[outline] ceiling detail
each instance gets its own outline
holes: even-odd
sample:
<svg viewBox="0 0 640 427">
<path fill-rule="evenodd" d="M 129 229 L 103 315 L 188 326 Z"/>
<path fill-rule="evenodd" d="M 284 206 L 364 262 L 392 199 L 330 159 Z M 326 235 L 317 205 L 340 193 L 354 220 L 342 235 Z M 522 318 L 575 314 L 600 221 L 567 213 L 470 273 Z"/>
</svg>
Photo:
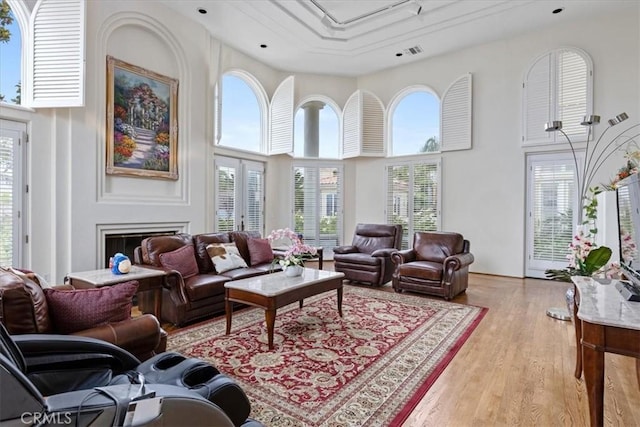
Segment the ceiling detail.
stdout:
<svg viewBox="0 0 640 427">
<path fill-rule="evenodd" d="M 169 7 L 205 26 L 216 39 L 274 68 L 286 71 L 349 76 L 360 76 L 422 59 L 529 32 L 542 30 L 548 26 L 624 8 L 637 12 L 635 1 L 624 0 L 324 0 L 159 0 Z M 551 14 L 558 7 L 565 8 L 562 14 Z M 206 9 L 208 14 L 199 13 L 197 9 Z M 263 44 L 269 48 L 259 48 Z M 423 52 L 412 51 L 417 48 Z"/>
</svg>

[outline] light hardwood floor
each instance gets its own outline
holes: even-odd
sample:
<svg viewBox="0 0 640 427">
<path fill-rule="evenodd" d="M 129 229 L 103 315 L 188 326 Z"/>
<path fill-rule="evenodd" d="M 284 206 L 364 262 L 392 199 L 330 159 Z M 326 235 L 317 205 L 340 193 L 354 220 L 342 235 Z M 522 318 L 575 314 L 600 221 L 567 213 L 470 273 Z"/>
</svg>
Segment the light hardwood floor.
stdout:
<svg viewBox="0 0 640 427">
<path fill-rule="evenodd" d="M 552 319 L 545 314 L 547 308 L 564 304 L 564 294 L 569 284 L 544 280 L 511 278 L 498 276 L 471 274 L 469 288 L 466 293 L 457 297 L 454 302 L 485 307 L 490 309 L 477 328 L 405 422 L 403 427 L 448 426 L 589 426 L 587 397 L 583 379 L 577 380 L 573 374 L 575 366 L 575 335 L 572 323 Z M 636 380 L 634 359 L 622 356 L 607 354 L 605 360 L 605 426 L 640 426 L 640 391 Z M 325 269 L 332 269 L 332 263 L 325 262 Z M 392 291 L 390 283 L 381 289 Z M 170 331 L 174 329 L 169 325 L 163 325 Z"/>
</svg>

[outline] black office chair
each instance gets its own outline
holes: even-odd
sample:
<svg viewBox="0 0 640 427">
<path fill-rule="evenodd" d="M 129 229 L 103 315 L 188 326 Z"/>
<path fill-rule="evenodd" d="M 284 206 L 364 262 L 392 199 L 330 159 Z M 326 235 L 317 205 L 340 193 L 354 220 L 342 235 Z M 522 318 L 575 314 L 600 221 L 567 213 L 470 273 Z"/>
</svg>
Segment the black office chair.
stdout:
<svg viewBox="0 0 640 427">
<path fill-rule="evenodd" d="M 41 425 L 111 426 L 122 425 L 148 426 L 203 425 L 257 427 L 263 424 L 248 418 L 251 405 L 241 388 L 211 365 L 201 360 L 185 357 L 177 353 L 163 353 L 141 364 L 133 355 L 104 341 L 82 337 L 38 334 L 10 336 L 0 323 L 0 424 L 16 425 L 22 423 Z"/>
</svg>

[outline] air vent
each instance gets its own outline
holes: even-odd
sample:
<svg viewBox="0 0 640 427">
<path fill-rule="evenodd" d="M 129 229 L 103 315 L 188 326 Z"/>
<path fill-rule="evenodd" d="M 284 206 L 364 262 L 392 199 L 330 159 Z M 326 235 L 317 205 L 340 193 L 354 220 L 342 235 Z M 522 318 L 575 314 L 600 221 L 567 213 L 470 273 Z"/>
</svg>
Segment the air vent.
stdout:
<svg viewBox="0 0 640 427">
<path fill-rule="evenodd" d="M 415 55 L 419 54 L 423 52 L 423 49 L 418 45 L 403 50 L 403 53 L 407 55 Z"/>
</svg>

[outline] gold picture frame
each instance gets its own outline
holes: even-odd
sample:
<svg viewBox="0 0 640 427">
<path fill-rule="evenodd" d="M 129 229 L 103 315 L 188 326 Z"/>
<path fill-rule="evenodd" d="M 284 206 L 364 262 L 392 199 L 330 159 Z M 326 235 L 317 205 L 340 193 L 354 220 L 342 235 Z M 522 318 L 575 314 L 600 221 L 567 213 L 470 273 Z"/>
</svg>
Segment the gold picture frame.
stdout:
<svg viewBox="0 0 640 427">
<path fill-rule="evenodd" d="M 152 72 L 107 55 L 107 91 L 106 174 L 111 175 L 123 175 L 178 180 L 177 157 L 178 142 L 177 107 L 178 80 Z"/>
</svg>

